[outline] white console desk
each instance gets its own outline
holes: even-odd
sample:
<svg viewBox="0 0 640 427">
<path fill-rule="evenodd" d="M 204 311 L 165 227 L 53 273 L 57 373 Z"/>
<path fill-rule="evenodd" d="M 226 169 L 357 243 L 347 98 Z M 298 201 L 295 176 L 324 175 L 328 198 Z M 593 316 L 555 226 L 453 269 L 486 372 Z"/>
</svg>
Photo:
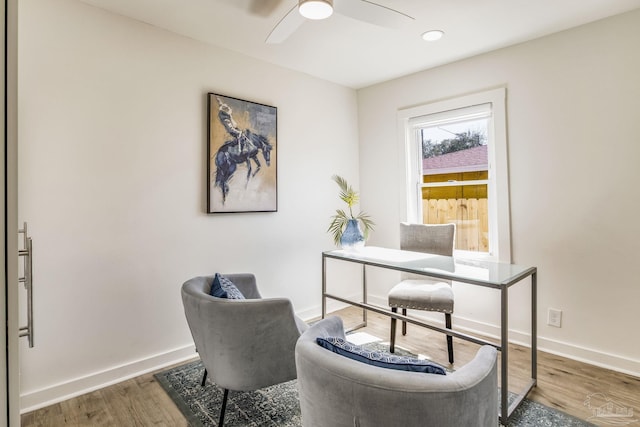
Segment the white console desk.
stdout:
<svg viewBox="0 0 640 427">
<path fill-rule="evenodd" d="M 500 382 L 501 390 L 500 400 L 501 404 L 500 422 L 506 425 L 510 416 L 536 384 L 537 373 L 536 310 L 537 267 L 528 267 L 505 263 L 473 260 L 392 249 L 367 246 L 357 251 L 333 250 L 322 253 L 322 318 L 326 316 L 326 302 L 327 298 L 363 308 L 363 323 L 356 327 L 366 326 L 366 311 L 371 311 L 444 333 L 482 345 L 491 345 L 501 352 L 500 365 L 501 378 Z M 367 303 L 367 287 L 366 270 L 367 266 L 389 269 L 496 289 L 500 291 L 501 305 L 500 322 L 501 334 L 499 346 L 481 338 L 427 323 L 414 318 L 391 312 L 388 307 L 381 307 Z M 508 289 L 529 276 L 531 280 L 531 376 L 528 384 L 509 405 L 508 400 Z M 355 301 L 327 293 L 327 259 L 331 259 L 362 264 L 362 301 Z"/>
</svg>

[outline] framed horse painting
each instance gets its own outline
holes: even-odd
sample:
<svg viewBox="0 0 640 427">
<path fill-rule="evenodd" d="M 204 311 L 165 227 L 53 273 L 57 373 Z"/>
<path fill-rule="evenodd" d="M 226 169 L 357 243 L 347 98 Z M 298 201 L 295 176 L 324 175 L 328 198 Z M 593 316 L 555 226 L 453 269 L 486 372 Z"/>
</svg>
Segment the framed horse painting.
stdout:
<svg viewBox="0 0 640 427">
<path fill-rule="evenodd" d="M 207 213 L 256 212 L 277 212 L 277 107 L 270 106 L 213 93 L 208 93 L 208 135 L 207 200 Z"/>
</svg>

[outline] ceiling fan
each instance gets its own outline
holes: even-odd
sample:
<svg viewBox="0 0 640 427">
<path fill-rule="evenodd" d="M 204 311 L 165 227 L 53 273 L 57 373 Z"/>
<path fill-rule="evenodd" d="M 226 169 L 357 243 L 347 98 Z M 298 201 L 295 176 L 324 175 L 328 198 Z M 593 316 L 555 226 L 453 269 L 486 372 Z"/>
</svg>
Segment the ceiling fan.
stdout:
<svg viewBox="0 0 640 427">
<path fill-rule="evenodd" d="M 414 20 L 414 18 L 391 8 L 365 0 L 334 0 L 320 0 L 298 0 L 298 4 L 292 7 L 289 11 L 277 24 L 268 36 L 265 42 L 269 44 L 275 44 L 282 43 L 291 35 L 308 19 L 321 19 L 328 18 L 334 10 L 338 13 L 358 20 L 389 28 L 398 28 Z"/>
</svg>

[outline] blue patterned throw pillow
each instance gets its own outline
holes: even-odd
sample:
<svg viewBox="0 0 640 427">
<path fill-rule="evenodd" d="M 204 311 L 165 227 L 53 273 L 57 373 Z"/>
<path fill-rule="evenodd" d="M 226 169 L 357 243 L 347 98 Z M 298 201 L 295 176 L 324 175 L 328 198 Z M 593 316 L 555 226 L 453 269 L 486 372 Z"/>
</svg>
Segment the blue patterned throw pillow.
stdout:
<svg viewBox="0 0 640 427">
<path fill-rule="evenodd" d="M 227 298 L 228 296 L 225 290 L 223 289 L 222 288 L 220 280 L 220 274 L 216 273 L 213 280 L 210 292 L 210 296 L 211 295 L 218 298 Z"/>
<path fill-rule="evenodd" d="M 351 343 L 341 338 L 335 337 L 319 337 L 315 340 L 319 345 L 333 352 L 357 361 L 363 362 L 371 365 L 385 368 L 415 372 L 429 373 L 433 374 L 446 375 L 445 369 L 441 366 L 433 362 L 406 356 L 402 356 L 390 353 L 366 349 L 365 347 Z"/>
<path fill-rule="evenodd" d="M 224 276 L 218 273 L 216 273 L 213 280 L 210 295 L 220 298 L 235 299 L 245 299 L 244 295 L 240 291 L 233 283 L 233 282 Z"/>
</svg>

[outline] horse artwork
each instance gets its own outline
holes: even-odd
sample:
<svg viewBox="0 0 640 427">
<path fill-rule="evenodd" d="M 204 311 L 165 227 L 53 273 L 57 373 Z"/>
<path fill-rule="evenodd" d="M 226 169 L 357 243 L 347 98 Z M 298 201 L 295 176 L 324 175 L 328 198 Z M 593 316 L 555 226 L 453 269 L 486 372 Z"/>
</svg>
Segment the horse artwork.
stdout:
<svg viewBox="0 0 640 427">
<path fill-rule="evenodd" d="M 258 152 L 261 151 L 267 166 L 270 166 L 270 153 L 273 147 L 264 136 L 255 134 L 250 131 L 246 131 L 246 135 L 243 135 L 236 139 L 227 141 L 218 150 L 215 156 L 216 174 L 215 181 L 215 185 L 221 189 L 223 204 L 226 200 L 226 196 L 229 191 L 229 187 L 228 182 L 236 170 L 238 164 L 245 164 L 247 169 L 246 178 L 247 186 L 251 177 L 255 176 L 261 170 L 261 164 L 258 158 Z M 256 170 L 252 172 L 252 159 L 256 166 Z M 240 138 L 246 138 L 241 145 Z"/>
<path fill-rule="evenodd" d="M 277 180 L 275 160 L 276 146 L 276 108 L 264 105 L 216 94 L 208 93 L 209 122 L 208 137 L 208 154 L 207 213 L 264 211 L 277 211 Z"/>
</svg>

